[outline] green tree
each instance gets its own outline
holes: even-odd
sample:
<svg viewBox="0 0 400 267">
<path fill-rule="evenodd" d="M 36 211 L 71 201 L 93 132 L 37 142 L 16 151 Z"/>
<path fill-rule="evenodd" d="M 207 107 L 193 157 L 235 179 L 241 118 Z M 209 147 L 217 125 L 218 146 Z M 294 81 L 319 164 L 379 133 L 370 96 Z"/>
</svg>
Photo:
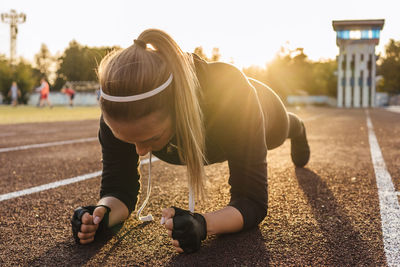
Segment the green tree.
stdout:
<svg viewBox="0 0 400 267">
<path fill-rule="evenodd" d="M 304 53 L 304 48 L 298 48 L 290 52 L 291 59 L 289 67 L 292 73 L 290 78 L 292 79 L 292 87 L 290 91 L 295 94 L 312 94 L 318 90 L 313 89 L 316 87 L 315 82 L 313 75 L 313 64 Z"/>
<path fill-rule="evenodd" d="M 271 62 L 267 65 L 265 69 L 259 69 L 252 67 L 244 69 L 245 74 L 250 77 L 254 78 L 270 86 L 282 99 L 286 99 L 286 96 L 292 94 L 304 94 L 308 92 L 313 88 L 312 71 L 312 63 L 309 61 L 302 48 L 298 48 L 294 50 L 288 50 L 281 47 L 281 50 Z"/>
<path fill-rule="evenodd" d="M 213 48 L 212 50 L 212 54 L 210 60 L 211 62 L 215 62 L 220 60 L 221 56 L 219 49 L 220 48 Z"/>
<path fill-rule="evenodd" d="M 206 59 L 208 59 L 206 54 L 204 52 L 202 46 L 198 46 L 200 47 L 196 47 L 194 50 L 194 54 L 195 54 L 201 58 L 207 61 L 209 61 Z"/>
<path fill-rule="evenodd" d="M 98 65 L 104 56 L 113 49 L 117 49 L 119 47 L 93 47 L 83 46 L 74 40 L 70 42 L 68 49 L 67 47 L 62 56 L 58 59 L 59 63 L 59 67 L 57 71 L 57 78 L 55 84 L 55 89 L 58 90 L 68 81 L 97 81 L 96 69 Z"/>
<path fill-rule="evenodd" d="M 0 55 L 0 91 L 3 96 L 6 100 L 6 101 L 10 99 L 8 99 L 8 94 L 12 81 L 13 77 L 12 76 L 12 69 L 9 62 L 4 55 Z"/>
<path fill-rule="evenodd" d="M 314 62 L 308 59 L 307 55 L 304 52 L 303 48 L 299 48 L 292 50 L 281 48 L 281 50 L 272 61 L 263 68 L 256 66 L 252 66 L 243 69 L 244 73 L 249 77 L 254 78 L 268 85 L 284 100 L 288 95 L 293 94 L 327 95 L 336 96 L 336 78 L 335 73 L 337 64 L 335 60 L 332 60 L 324 62 Z"/>
<path fill-rule="evenodd" d="M 220 48 L 213 48 L 212 50 L 212 54 L 210 58 L 208 57 L 207 56 L 203 50 L 203 47 L 201 46 L 194 48 L 194 54 L 198 55 L 201 58 L 209 62 L 213 62 L 218 61 L 221 59 L 221 55 L 219 49 Z"/>
<path fill-rule="evenodd" d="M 315 82 L 315 86 L 310 93 L 315 95 L 318 94 L 326 95 L 334 97 L 338 96 L 337 95 L 337 77 L 334 72 L 337 72 L 337 60 L 329 60 L 322 62 L 313 62 L 313 77 Z"/>
<path fill-rule="evenodd" d="M 51 71 L 52 66 L 55 62 L 55 61 L 54 57 L 53 57 L 45 44 L 42 44 L 40 50 L 35 56 L 35 63 L 38 70 L 40 71 L 41 75 L 47 79 L 52 76 L 52 69 Z"/>
<path fill-rule="evenodd" d="M 42 76 L 40 71 L 39 70 L 34 68 L 28 63 L 24 61 L 20 61 L 20 62 L 16 67 L 14 76 L 19 88 L 21 91 L 21 99 L 22 103 L 26 104 L 29 98 L 29 96 L 32 92 L 35 87 L 39 86 L 39 81 Z"/>
<path fill-rule="evenodd" d="M 27 103 L 29 95 L 35 86 L 40 78 L 40 72 L 36 69 L 35 69 L 28 63 L 22 59 L 19 62 L 15 67 L 11 67 L 10 62 L 2 55 L 0 55 L 0 92 L 3 96 L 5 98 L 5 102 L 9 103 L 11 99 L 9 98 L 8 93 L 11 87 L 12 81 L 16 81 L 19 88 L 21 92 L 21 96 L 18 100 L 23 103 Z"/>
<path fill-rule="evenodd" d="M 293 90 L 297 87 L 294 77 L 295 75 L 291 67 L 292 63 L 292 58 L 289 54 L 285 55 L 280 55 L 278 54 L 273 61 L 268 64 L 266 69 L 265 80 L 261 82 L 263 82 L 270 86 L 284 101 L 287 95 L 292 94 Z"/>
<path fill-rule="evenodd" d="M 246 68 L 243 68 L 243 72 L 247 75 L 246 76 L 257 80 L 262 82 L 266 82 L 266 69 L 256 65 L 252 65 Z"/>
<path fill-rule="evenodd" d="M 379 62 L 377 70 L 377 74 L 382 75 L 383 79 L 378 83 L 378 90 L 381 91 L 387 92 L 391 94 L 400 94 L 400 41 L 396 41 L 391 38 L 389 42 L 385 48 L 385 55 Z"/>
</svg>

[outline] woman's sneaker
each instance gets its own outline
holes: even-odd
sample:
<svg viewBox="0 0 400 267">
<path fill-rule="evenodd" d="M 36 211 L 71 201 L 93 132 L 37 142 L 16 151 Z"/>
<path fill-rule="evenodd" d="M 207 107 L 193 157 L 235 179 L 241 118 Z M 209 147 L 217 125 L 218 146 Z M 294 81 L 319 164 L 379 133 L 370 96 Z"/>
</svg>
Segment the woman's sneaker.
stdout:
<svg viewBox="0 0 400 267">
<path fill-rule="evenodd" d="M 291 138 L 291 157 L 293 162 L 296 167 L 303 167 L 308 163 L 310 156 L 310 150 L 307 139 L 306 134 L 306 130 L 303 122 L 301 122 L 303 127 L 303 131 L 300 135 L 293 138 Z"/>
</svg>

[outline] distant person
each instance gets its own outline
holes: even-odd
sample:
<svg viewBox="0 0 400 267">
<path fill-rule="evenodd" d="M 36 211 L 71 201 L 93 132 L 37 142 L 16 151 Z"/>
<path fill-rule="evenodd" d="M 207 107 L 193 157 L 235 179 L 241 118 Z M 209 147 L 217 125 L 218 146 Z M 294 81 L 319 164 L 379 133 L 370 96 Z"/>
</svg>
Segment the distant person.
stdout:
<svg viewBox="0 0 400 267">
<path fill-rule="evenodd" d="M 40 98 L 39 107 L 43 107 L 45 103 L 46 102 L 51 109 L 52 107 L 52 105 L 48 98 L 49 96 L 50 89 L 49 85 L 43 77 L 40 81 L 41 85 L 35 89 L 36 92 L 40 92 Z"/>
<path fill-rule="evenodd" d="M 72 107 L 73 107 L 73 102 L 75 94 L 75 90 L 72 89 L 69 85 L 70 84 L 65 84 L 67 85 L 63 88 L 62 88 L 61 92 L 67 95 L 69 99 L 69 106 Z"/>
<path fill-rule="evenodd" d="M 21 97 L 21 92 L 18 88 L 17 84 L 14 80 L 9 91 L 8 96 L 11 97 L 12 102 L 12 106 L 14 106 L 14 107 L 18 105 L 18 98 Z"/>
<path fill-rule="evenodd" d="M 287 112 L 281 100 L 270 88 L 258 81 L 247 77 L 237 68 L 230 64 L 219 62 L 208 63 L 194 54 L 184 53 L 172 38 L 163 31 L 152 29 L 143 32 L 131 47 L 110 53 L 101 61 L 98 71 L 101 92 L 100 105 L 102 113 L 100 120 L 99 140 L 102 147 L 102 160 L 103 168 L 100 191 L 100 199 L 96 205 L 77 208 L 71 220 L 75 241 L 86 244 L 128 219 L 131 212 L 136 209 L 140 188 L 139 157 L 150 153 L 169 163 L 186 165 L 189 185 L 189 210 L 174 207 L 163 209 L 161 220 L 177 252 L 193 252 L 199 249 L 202 241 L 209 235 L 238 232 L 256 227 L 267 216 L 267 151 L 282 145 L 287 138 L 291 138 L 291 157 L 295 166 L 302 167 L 309 163 L 310 153 L 305 127 L 301 119 L 294 114 Z M 204 165 L 226 161 L 229 167 L 230 202 L 225 208 L 205 213 L 194 213 L 194 198 L 203 195 L 205 182 Z M 140 217 L 141 207 L 137 216 L 148 221 L 150 217 Z"/>
<path fill-rule="evenodd" d="M 95 91 L 96 95 L 97 102 L 101 101 L 100 100 L 100 89 L 96 89 L 96 93 Z"/>
</svg>

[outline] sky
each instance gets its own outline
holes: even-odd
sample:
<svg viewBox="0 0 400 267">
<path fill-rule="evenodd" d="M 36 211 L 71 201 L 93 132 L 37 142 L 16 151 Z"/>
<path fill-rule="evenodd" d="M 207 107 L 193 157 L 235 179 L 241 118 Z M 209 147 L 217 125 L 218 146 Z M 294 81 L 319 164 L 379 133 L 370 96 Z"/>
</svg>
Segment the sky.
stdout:
<svg viewBox="0 0 400 267">
<path fill-rule="evenodd" d="M 52 54 L 60 54 L 67 48 L 70 41 L 75 40 L 83 45 L 94 46 L 113 46 L 128 47 L 143 30 L 150 28 L 156 28 L 164 30 L 174 38 L 184 51 L 191 52 L 198 46 L 202 46 L 206 54 L 210 56 L 213 47 L 218 47 L 222 56 L 221 61 L 232 62 L 239 67 L 254 65 L 265 66 L 279 51 L 281 46 L 291 49 L 302 47 L 311 60 L 334 59 L 338 53 L 336 42 L 336 35 L 332 27 L 332 20 L 365 19 L 385 19 L 385 25 L 381 33 L 381 40 L 375 52 L 383 53 L 384 47 L 391 39 L 400 40 L 400 0 L 303 0 L 196 0 L 152 0 L 115 0 L 111 1 L 99 0 L 0 0 L 0 13 L 9 12 L 12 8 L 27 15 L 26 23 L 18 25 L 17 54 L 32 62 L 42 43 L 46 44 Z M 9 24 L 0 23 L 0 53 L 9 56 L 9 47 L 10 29 Z"/>
</svg>

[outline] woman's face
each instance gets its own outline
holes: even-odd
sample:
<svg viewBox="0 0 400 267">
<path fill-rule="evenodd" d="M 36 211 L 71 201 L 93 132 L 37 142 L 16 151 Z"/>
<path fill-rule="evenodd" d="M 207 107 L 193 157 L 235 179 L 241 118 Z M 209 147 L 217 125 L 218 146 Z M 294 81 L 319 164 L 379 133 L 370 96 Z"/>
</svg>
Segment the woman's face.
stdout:
<svg viewBox="0 0 400 267">
<path fill-rule="evenodd" d="M 133 144 L 136 146 L 136 151 L 138 155 L 143 156 L 152 151 L 159 151 L 170 141 L 174 133 L 172 125 L 172 121 L 170 117 L 165 118 L 165 116 L 158 112 L 154 112 L 144 117 L 131 122 L 122 122 L 113 120 L 109 118 L 103 113 L 103 118 L 112 131 L 115 137 L 125 142 Z"/>
</svg>

